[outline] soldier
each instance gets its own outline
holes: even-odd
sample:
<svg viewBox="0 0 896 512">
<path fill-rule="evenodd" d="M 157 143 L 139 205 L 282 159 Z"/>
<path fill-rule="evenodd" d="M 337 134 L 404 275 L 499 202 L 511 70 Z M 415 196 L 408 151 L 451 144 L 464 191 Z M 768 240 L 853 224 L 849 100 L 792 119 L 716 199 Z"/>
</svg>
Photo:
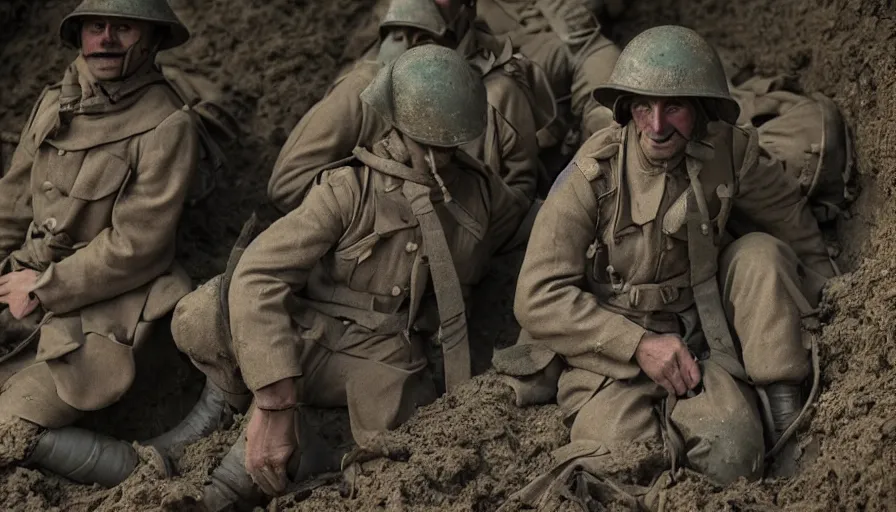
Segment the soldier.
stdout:
<svg viewBox="0 0 896 512">
<path fill-rule="evenodd" d="M 612 123 L 612 111 L 602 107 L 591 95 L 594 88 L 607 82 L 621 50 L 601 33 L 601 28 L 593 12 L 593 0 L 479 0 L 479 15 L 496 35 L 509 38 L 514 48 L 544 70 L 550 81 L 555 97 L 569 102 L 569 113 L 580 125 L 572 130 L 582 132 L 565 143 L 576 149 L 580 141 Z M 541 147 L 548 147 L 563 141 L 567 134 L 560 123 L 542 134 Z M 618 14 L 620 2 L 606 2 L 608 11 Z M 439 0 L 447 3 L 461 0 Z"/>
<path fill-rule="evenodd" d="M 148 338 L 152 322 L 166 315 L 191 288 L 191 281 L 175 261 L 175 230 L 198 158 L 198 139 L 193 119 L 153 63 L 157 52 L 186 43 L 190 34 L 165 1 L 85 0 L 61 22 L 61 41 L 80 50 L 61 82 L 45 89 L 24 129 L 8 173 L 0 181 L 0 253 L 3 257 L 0 281 L 0 301 L 9 308 L 3 311 L 5 341 L 24 327 L 13 319 L 20 319 L 34 332 L 9 348 L 0 365 L 0 415 L 30 432 L 30 454 L 23 463 L 45 469 L 76 481 L 111 486 L 123 481 L 138 463 L 131 444 L 70 426 L 86 412 L 101 409 L 118 401 L 135 379 L 135 353 Z"/>
<path fill-rule="evenodd" d="M 487 95 L 487 125 L 482 135 L 464 143 L 461 148 L 468 154 L 483 160 L 492 170 L 500 169 L 506 183 L 522 202 L 531 203 L 535 192 L 537 160 L 533 113 L 525 87 L 507 72 L 521 62 L 503 50 L 500 57 L 479 46 L 481 40 L 489 41 L 487 33 L 469 29 L 476 12 L 463 11 L 452 13 L 439 11 L 432 0 L 394 0 L 382 24 L 384 41 L 389 41 L 379 61 L 362 61 L 349 73 L 337 82 L 329 93 L 305 115 L 293 131 L 278 157 L 269 184 L 269 196 L 276 207 L 284 214 L 297 208 L 320 172 L 350 158 L 355 147 L 369 147 L 383 139 L 392 129 L 392 125 L 374 107 L 360 100 L 360 94 L 373 80 L 381 68 L 387 65 L 410 46 L 437 37 L 439 42 L 452 47 L 461 42 L 458 50 L 479 73 Z M 172 330 L 176 344 L 191 356 L 197 366 L 234 366 L 226 351 L 208 361 L 208 352 L 194 353 L 189 347 L 220 343 L 215 338 L 219 332 L 228 332 L 226 297 L 228 272 L 209 281 L 179 303 L 174 315 Z M 250 398 L 244 384 L 236 378 L 209 380 L 198 402 L 184 420 L 172 430 L 145 443 L 166 451 L 175 446 L 197 440 L 227 423 L 235 412 L 244 411 Z M 232 271 L 254 228 L 250 225 L 235 247 L 228 269 Z M 529 231 L 521 229 L 518 234 L 525 239 Z M 552 99 L 548 90 L 548 105 L 552 107 Z"/>
<path fill-rule="evenodd" d="M 479 279 L 485 260 L 512 237 L 528 207 L 499 178 L 457 148 L 481 136 L 487 121 L 486 92 L 478 75 L 456 52 L 434 44 L 410 49 L 381 70 L 360 98 L 392 127 L 384 138 L 370 148 L 357 148 L 349 165 L 321 172 L 300 206 L 270 226 L 247 247 L 235 270 L 229 290 L 231 344 L 223 331 L 197 344 L 198 337 L 183 338 L 181 346 L 217 386 L 226 389 L 247 385 L 255 399 L 244 435 L 222 461 L 205 490 L 203 502 L 207 510 L 218 510 L 238 500 L 247 501 L 254 493 L 253 480 L 268 496 L 285 492 L 288 473 L 308 475 L 303 466 L 319 445 L 296 439 L 297 405 L 348 406 L 353 437 L 361 448 L 371 448 L 377 434 L 402 424 L 417 406 L 434 399 L 423 344 L 435 332 L 445 356 L 445 378 L 449 390 L 470 377 L 470 352 L 462 287 Z"/>
<path fill-rule="evenodd" d="M 518 284 L 514 307 L 530 357 L 544 368 L 554 353 L 565 368 L 555 392 L 560 406 L 571 422 L 571 442 L 612 446 L 664 438 L 675 463 L 684 463 L 721 483 L 761 476 L 766 449 L 784 442 L 802 408 L 801 384 L 810 373 L 809 341 L 801 329 L 801 317 L 811 317 L 825 279 L 835 274 L 818 227 L 796 181 L 759 147 L 755 129 L 734 127 L 740 108 L 730 96 L 718 55 L 699 35 L 684 27 L 664 26 L 641 33 L 624 50 L 608 83 L 596 89 L 594 98 L 613 110 L 616 124 L 592 136 L 556 182 L 535 223 Z M 734 238 L 726 227 L 729 214 L 745 218 L 763 230 Z"/>
<path fill-rule="evenodd" d="M 502 45 L 480 27 L 474 27 L 475 4 L 440 9 L 432 0 L 393 0 L 380 25 L 381 43 L 371 54 L 338 80 L 324 98 L 303 117 L 290 135 L 277 160 L 269 183 L 268 194 L 275 206 L 284 214 L 296 208 L 318 172 L 334 162 L 349 157 L 354 147 L 373 145 L 391 129 L 388 123 L 360 101 L 359 94 L 372 80 L 380 68 L 393 60 L 408 48 L 422 44 L 433 43 L 456 49 L 481 75 L 488 94 L 488 126 L 483 136 L 466 144 L 463 149 L 472 156 L 484 162 L 522 197 L 533 201 L 540 170 L 536 132 L 551 120 L 554 112 L 553 97 L 544 77 L 526 60 L 514 55 L 509 45 Z"/>
</svg>

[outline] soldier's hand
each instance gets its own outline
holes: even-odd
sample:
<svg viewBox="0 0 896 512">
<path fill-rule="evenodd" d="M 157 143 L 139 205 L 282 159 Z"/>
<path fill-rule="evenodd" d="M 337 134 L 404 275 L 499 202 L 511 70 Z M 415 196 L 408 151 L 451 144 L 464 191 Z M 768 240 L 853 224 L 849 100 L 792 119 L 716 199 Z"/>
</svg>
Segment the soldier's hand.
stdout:
<svg viewBox="0 0 896 512">
<path fill-rule="evenodd" d="M 664 388 L 671 394 L 682 396 L 697 387 L 701 380 L 700 370 L 696 362 L 679 336 L 672 334 L 658 334 L 648 333 L 643 336 L 635 352 L 636 361 L 644 373 L 656 383 Z"/>
<path fill-rule="evenodd" d="M 29 269 L 19 271 L 11 272 L 0 277 L 0 303 L 8 304 L 9 309 L 13 317 L 20 320 L 34 311 L 40 304 L 39 300 L 31 294 L 40 276 L 39 272 Z"/>
<path fill-rule="evenodd" d="M 266 495 L 277 496 L 284 493 L 289 482 L 287 474 L 287 463 L 297 447 L 297 438 L 295 428 L 295 410 L 269 411 L 255 409 L 248 423 L 246 432 L 247 438 L 245 463 L 247 471 L 253 480 Z"/>
</svg>

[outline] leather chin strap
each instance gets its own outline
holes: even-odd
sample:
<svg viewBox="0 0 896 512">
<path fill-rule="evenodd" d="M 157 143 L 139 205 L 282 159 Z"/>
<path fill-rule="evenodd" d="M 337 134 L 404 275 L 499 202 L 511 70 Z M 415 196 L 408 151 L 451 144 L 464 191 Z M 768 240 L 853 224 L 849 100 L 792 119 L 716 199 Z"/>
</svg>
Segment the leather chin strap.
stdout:
<svg viewBox="0 0 896 512">
<path fill-rule="evenodd" d="M 152 58 L 158 51 L 161 39 L 154 36 L 155 41 L 149 46 L 144 46 L 144 39 L 142 36 L 138 41 L 133 44 L 126 52 L 120 73 L 118 79 L 122 79 L 126 78 L 132 74 L 144 64 L 146 60 Z M 139 56 L 135 54 L 143 49 L 147 49 L 145 58 L 137 60 Z"/>
</svg>

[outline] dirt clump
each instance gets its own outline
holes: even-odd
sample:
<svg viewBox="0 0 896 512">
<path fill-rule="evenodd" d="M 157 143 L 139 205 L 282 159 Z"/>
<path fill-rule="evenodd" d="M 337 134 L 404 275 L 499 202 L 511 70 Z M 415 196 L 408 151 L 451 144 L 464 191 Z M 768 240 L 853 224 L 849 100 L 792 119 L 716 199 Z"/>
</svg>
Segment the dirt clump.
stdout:
<svg viewBox="0 0 896 512">
<path fill-rule="evenodd" d="M 884 510 L 896 506 L 896 355 L 896 274 L 890 261 L 896 256 L 896 173 L 896 59 L 896 15 L 885 0 L 689 0 L 636 1 L 611 33 L 622 44 L 648 26 L 671 23 L 686 25 L 707 36 L 737 73 L 795 74 L 806 91 L 819 91 L 834 99 L 855 131 L 860 196 L 836 228 L 842 250 L 837 262 L 846 273 L 829 284 L 823 309 L 821 398 L 800 439 L 805 447 L 817 446 L 802 473 L 792 479 L 737 483 L 723 488 L 690 474 L 665 493 L 668 510 Z M 220 272 L 243 220 L 264 201 L 267 178 L 279 148 L 298 119 L 326 90 L 338 70 L 360 51 L 358 31 L 376 31 L 368 16 L 373 0 L 294 1 L 176 0 L 171 2 L 195 35 L 181 53 L 193 67 L 222 87 L 245 134 L 227 150 L 230 166 L 212 197 L 186 212 L 180 248 L 192 276 L 202 281 Z M 409 422 L 383 439 L 389 456 L 365 462 L 351 484 L 341 481 L 282 497 L 267 507 L 271 510 L 494 510 L 511 494 L 551 466 L 549 453 L 569 440 L 557 406 L 516 408 L 508 390 L 489 372 L 418 412 Z M 111 490 L 77 485 L 24 468 L 0 471 L 0 507 L 4 510 L 190 510 L 204 482 L 238 434 L 238 424 L 184 449 L 175 462 L 180 476 L 159 480 L 156 469 L 145 463 L 128 481 Z M 18 132 L 43 86 L 59 79 L 73 54 L 55 43 L 55 27 L 78 0 L 12 2 L 0 6 L 0 22 L 6 29 L 0 38 L 0 132 Z M 177 423 L 197 398 L 202 380 L 165 337 L 160 335 L 157 354 L 142 365 L 142 380 L 124 401 L 83 424 L 130 440 L 150 437 Z M 495 267 L 498 284 L 477 295 L 479 316 L 470 322 L 474 339 L 500 346 L 513 342 L 517 329 L 509 312 L 518 253 Z M 639 482 L 649 454 L 631 456 L 615 475 L 620 481 Z"/>
</svg>

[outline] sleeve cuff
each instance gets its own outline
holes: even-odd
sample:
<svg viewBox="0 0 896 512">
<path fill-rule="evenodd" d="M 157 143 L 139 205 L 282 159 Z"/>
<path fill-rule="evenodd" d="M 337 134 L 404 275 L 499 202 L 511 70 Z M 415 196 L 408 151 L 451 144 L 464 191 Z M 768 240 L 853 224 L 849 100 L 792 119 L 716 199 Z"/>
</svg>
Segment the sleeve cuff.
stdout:
<svg viewBox="0 0 896 512">
<path fill-rule="evenodd" d="M 303 373 L 297 357 L 293 354 L 277 354 L 271 351 L 264 351 L 256 356 L 244 353 L 239 359 L 239 364 L 245 383 L 253 394 L 260 389 L 285 379 L 293 379 L 300 378 Z"/>
<path fill-rule="evenodd" d="M 32 292 L 40 301 L 45 310 L 53 312 L 55 314 L 64 314 L 76 308 L 67 308 L 65 302 L 65 296 L 59 288 L 58 281 L 56 278 L 56 263 L 51 263 L 47 269 L 39 277 Z"/>
<path fill-rule="evenodd" d="M 616 325 L 607 329 L 608 331 L 617 333 L 600 346 L 604 355 L 620 362 L 626 363 L 631 362 L 643 336 L 649 332 L 637 324 L 620 315 Z"/>
</svg>

